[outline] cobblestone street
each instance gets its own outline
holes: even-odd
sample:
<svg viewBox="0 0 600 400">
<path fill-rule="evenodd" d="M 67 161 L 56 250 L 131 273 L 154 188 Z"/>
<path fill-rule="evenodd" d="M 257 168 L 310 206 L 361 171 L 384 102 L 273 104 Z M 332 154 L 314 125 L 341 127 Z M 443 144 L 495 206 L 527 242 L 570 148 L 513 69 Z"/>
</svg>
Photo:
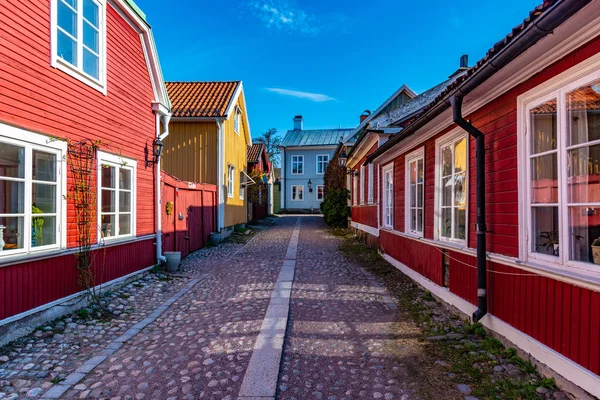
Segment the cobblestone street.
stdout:
<svg viewBox="0 0 600 400">
<path fill-rule="evenodd" d="M 453 384 L 431 378 L 429 368 L 432 363 L 426 356 L 420 330 L 371 275 L 343 255 L 339 248 L 340 239 L 330 234 L 321 217 L 280 217 L 275 225 L 260 232 L 245 245 L 231 244 L 201 251 L 184 260 L 183 269 L 168 282 L 147 279 L 129 285 L 113 294 L 112 303 L 126 308 L 126 314 L 105 324 L 59 322 L 13 344 L 0 363 L 0 398 L 177 399 L 235 399 L 239 398 L 330 399 L 380 398 L 385 399 L 464 398 Z M 55 333 L 57 324 L 63 333 Z"/>
</svg>

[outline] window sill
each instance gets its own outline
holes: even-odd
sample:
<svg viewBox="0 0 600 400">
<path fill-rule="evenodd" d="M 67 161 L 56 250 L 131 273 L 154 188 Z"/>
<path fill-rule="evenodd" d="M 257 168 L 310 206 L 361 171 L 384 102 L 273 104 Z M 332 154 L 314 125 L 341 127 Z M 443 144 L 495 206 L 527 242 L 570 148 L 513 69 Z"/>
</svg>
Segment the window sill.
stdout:
<svg viewBox="0 0 600 400">
<path fill-rule="evenodd" d="M 107 90 L 105 80 L 105 76 L 103 80 L 98 80 L 81 71 L 67 62 L 58 57 L 56 57 L 52 64 L 53 67 L 69 75 L 85 84 L 90 87 L 100 92 L 105 96 L 107 95 Z"/>
</svg>

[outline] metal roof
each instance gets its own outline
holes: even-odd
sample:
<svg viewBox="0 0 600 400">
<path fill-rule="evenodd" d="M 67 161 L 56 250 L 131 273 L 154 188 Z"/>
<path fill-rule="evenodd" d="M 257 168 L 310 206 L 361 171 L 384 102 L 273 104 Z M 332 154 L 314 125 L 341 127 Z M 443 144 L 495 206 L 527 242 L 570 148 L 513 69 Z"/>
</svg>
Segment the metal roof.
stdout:
<svg viewBox="0 0 600 400">
<path fill-rule="evenodd" d="M 312 130 L 288 130 L 281 144 L 282 147 L 313 146 L 326 146 L 337 145 L 342 139 L 344 137 L 350 133 L 354 129 L 334 129 Z"/>
</svg>

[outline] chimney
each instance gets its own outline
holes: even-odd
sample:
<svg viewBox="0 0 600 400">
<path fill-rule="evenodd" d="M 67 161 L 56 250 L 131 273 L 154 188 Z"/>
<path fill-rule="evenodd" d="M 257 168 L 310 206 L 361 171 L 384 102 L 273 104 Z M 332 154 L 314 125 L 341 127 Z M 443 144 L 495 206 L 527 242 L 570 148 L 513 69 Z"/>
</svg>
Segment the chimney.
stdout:
<svg viewBox="0 0 600 400">
<path fill-rule="evenodd" d="M 300 115 L 296 116 L 295 116 L 293 120 L 294 122 L 294 130 L 303 130 L 303 117 Z"/>
<path fill-rule="evenodd" d="M 360 116 L 360 123 L 361 123 L 370 116 L 371 112 L 369 110 L 365 110 Z"/>
<path fill-rule="evenodd" d="M 468 69 L 468 56 L 467 54 L 460 56 L 460 70 L 463 70 Z"/>
</svg>

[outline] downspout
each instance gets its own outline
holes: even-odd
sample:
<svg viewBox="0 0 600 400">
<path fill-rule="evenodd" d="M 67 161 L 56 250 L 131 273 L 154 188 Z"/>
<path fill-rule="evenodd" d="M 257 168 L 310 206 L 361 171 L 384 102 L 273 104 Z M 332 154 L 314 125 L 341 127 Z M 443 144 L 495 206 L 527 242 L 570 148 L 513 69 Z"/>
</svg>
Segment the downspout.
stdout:
<svg viewBox="0 0 600 400">
<path fill-rule="evenodd" d="M 161 191 L 162 190 L 161 183 L 161 176 L 160 157 L 157 157 L 156 162 L 154 165 L 156 177 L 155 176 L 156 186 L 155 200 L 156 208 L 156 258 L 159 263 L 165 263 L 166 259 L 162 254 L 162 214 Z M 162 142 L 169 134 L 168 128 L 171 114 L 162 115 L 158 113 L 156 115 L 156 135 Z M 160 132 L 161 117 L 163 122 L 164 132 Z"/>
<path fill-rule="evenodd" d="M 216 180 L 218 192 L 217 193 L 218 204 L 217 209 L 217 232 L 220 232 L 224 225 L 224 192 L 223 194 L 224 177 L 224 128 L 222 119 L 216 119 L 217 131 L 217 180 Z"/>
<path fill-rule="evenodd" d="M 283 211 L 286 211 L 287 201 L 286 195 L 287 177 L 287 170 L 285 152 L 285 147 L 282 148 L 283 152 L 283 156 L 282 158 L 283 160 L 282 165 L 283 171 L 282 192 Z"/>
<path fill-rule="evenodd" d="M 473 321 L 476 322 L 482 319 L 487 313 L 487 277 L 486 264 L 487 260 L 486 243 L 486 232 L 487 230 L 485 220 L 486 211 L 485 188 L 485 147 L 484 134 L 475 127 L 468 121 L 463 118 L 462 113 L 462 106 L 463 96 L 460 94 L 456 94 L 449 99 L 453 110 L 453 121 L 472 136 L 476 141 L 476 240 L 477 252 L 478 309 L 473 313 Z"/>
</svg>

